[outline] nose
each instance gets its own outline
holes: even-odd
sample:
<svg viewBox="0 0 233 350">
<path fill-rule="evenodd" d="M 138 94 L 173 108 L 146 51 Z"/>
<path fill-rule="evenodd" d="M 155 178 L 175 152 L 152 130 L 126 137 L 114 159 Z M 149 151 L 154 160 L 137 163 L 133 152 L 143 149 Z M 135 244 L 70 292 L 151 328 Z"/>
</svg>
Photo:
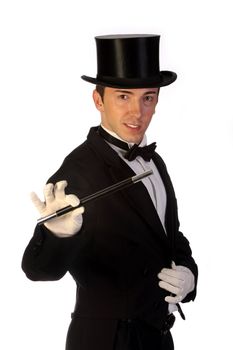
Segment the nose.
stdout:
<svg viewBox="0 0 233 350">
<path fill-rule="evenodd" d="M 132 100 L 134 101 L 131 101 L 130 108 L 129 106 L 131 116 L 137 119 L 140 119 L 142 115 L 142 109 L 141 102 L 136 100 Z"/>
</svg>

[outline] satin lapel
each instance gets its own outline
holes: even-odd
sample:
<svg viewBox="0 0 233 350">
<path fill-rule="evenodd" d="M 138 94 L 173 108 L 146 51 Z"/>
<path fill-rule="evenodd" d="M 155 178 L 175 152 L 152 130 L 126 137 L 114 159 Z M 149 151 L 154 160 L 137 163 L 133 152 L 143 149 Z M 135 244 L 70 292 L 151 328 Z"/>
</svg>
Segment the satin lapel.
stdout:
<svg viewBox="0 0 233 350">
<path fill-rule="evenodd" d="M 177 206 L 175 194 L 171 180 L 166 168 L 166 166 L 164 162 L 160 156 L 156 153 L 154 154 L 153 160 L 159 172 L 165 187 L 167 196 L 167 204 L 166 209 L 165 224 L 170 244 L 172 255 L 173 257 L 175 253 L 175 243 L 174 241 L 175 233 L 178 229 L 179 225 L 177 213 Z"/>
<path fill-rule="evenodd" d="M 146 188 L 141 181 L 121 191 L 122 195 L 129 203 L 132 209 L 135 210 L 149 228 L 151 232 L 148 243 L 153 245 L 156 242 L 154 238 L 160 238 L 164 244 L 168 244 L 167 236 L 164 230 L 160 220 L 156 211 Z M 108 168 L 110 176 L 112 177 L 112 182 L 115 183 L 124 179 L 135 175 L 134 171 L 120 158 L 117 154 L 96 132 L 96 127 L 89 136 L 89 141 L 91 141 L 93 145 L 95 151 Z M 145 240 L 145 236 L 141 238 Z"/>
<path fill-rule="evenodd" d="M 129 187 L 122 191 L 122 195 L 129 203 L 132 209 L 135 210 L 145 223 L 149 226 L 152 236 L 154 235 L 159 236 L 161 240 L 165 243 L 167 243 L 167 237 L 160 220 L 156 211 L 146 188 L 141 181 Z M 119 174 L 119 169 L 114 169 L 114 167 L 111 168 L 111 174 L 114 180 L 115 181 L 119 181 L 119 175 L 127 177 L 128 167 L 130 170 L 130 177 L 136 174 L 130 169 L 126 163 L 124 163 L 124 168 Z"/>
</svg>

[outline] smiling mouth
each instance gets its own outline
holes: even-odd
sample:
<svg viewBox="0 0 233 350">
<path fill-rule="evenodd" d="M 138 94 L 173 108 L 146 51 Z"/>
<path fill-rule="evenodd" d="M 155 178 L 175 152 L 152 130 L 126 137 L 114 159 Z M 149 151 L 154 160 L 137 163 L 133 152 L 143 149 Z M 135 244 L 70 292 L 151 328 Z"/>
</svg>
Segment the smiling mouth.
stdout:
<svg viewBox="0 0 233 350">
<path fill-rule="evenodd" d="M 133 124 L 125 123 L 126 126 L 133 129 L 137 129 L 141 126 Z"/>
</svg>

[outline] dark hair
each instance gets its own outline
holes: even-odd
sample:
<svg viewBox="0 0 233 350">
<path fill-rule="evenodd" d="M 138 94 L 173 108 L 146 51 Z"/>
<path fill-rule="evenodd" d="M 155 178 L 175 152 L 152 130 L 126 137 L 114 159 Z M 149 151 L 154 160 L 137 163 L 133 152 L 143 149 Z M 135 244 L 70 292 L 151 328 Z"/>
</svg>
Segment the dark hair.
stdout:
<svg viewBox="0 0 233 350">
<path fill-rule="evenodd" d="M 105 86 L 97 85 L 96 86 L 96 90 L 100 95 L 102 99 L 103 102 L 104 99 L 104 94 Z"/>
</svg>

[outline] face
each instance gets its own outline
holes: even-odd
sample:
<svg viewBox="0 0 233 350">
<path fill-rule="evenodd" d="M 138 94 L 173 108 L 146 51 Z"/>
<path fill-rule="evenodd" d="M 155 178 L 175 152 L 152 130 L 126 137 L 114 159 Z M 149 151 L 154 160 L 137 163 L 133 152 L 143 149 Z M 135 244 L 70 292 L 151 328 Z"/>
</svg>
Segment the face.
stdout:
<svg viewBox="0 0 233 350">
<path fill-rule="evenodd" d="M 104 94 L 104 102 L 96 90 L 93 93 L 93 97 L 96 107 L 101 112 L 101 122 L 104 127 L 111 131 L 115 132 L 119 137 L 128 142 L 136 143 L 140 143 L 150 123 L 158 101 L 158 96 L 159 88 L 127 89 L 119 89 L 106 87 Z"/>
</svg>

